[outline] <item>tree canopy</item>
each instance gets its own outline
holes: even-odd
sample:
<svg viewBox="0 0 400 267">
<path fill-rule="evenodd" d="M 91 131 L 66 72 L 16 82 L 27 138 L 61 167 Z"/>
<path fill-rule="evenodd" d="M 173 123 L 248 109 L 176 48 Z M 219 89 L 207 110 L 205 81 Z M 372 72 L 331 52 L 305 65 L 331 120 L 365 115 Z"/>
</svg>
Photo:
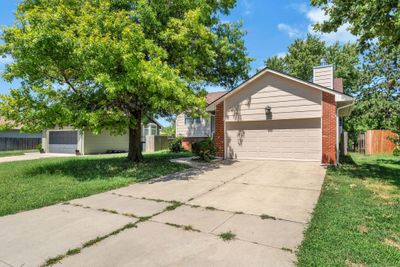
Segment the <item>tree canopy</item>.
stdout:
<svg viewBox="0 0 400 267">
<path fill-rule="evenodd" d="M 360 78 L 357 87 L 357 93 L 353 95 L 357 98 L 357 102 L 353 109 L 351 116 L 347 120 L 345 127 L 356 136 L 361 133 L 371 129 L 388 129 L 400 134 L 400 50 L 389 50 L 376 46 L 369 49 L 365 54 Z"/>
<path fill-rule="evenodd" d="M 1 97 L 0 113 L 11 121 L 23 125 L 26 130 L 40 130 L 57 126 L 71 126 L 81 130 L 88 130 L 96 133 L 106 130 L 116 134 L 124 133 L 129 129 L 130 142 L 128 158 L 139 162 L 142 157 L 140 151 L 140 125 L 143 119 L 157 115 L 166 116 L 184 111 L 202 114 L 205 109 L 205 85 L 219 85 L 231 88 L 247 76 L 250 61 L 243 40 L 244 33 L 240 23 L 220 22 L 220 14 L 228 14 L 235 4 L 236 0 L 182 0 L 160 1 L 136 0 L 23 0 L 18 6 L 14 26 L 5 28 L 2 38 L 4 42 L 0 47 L 0 54 L 13 56 L 14 62 L 7 67 L 3 77 L 9 81 L 20 78 L 22 86 Z"/>
<path fill-rule="evenodd" d="M 359 69 L 358 67 L 360 63 L 357 45 L 348 43 L 343 45 L 336 43 L 329 45 L 318 37 L 311 35 L 307 35 L 306 39 L 296 39 L 288 48 L 288 50 L 285 56 L 281 57 L 274 56 L 265 60 L 265 65 L 269 68 L 292 75 L 299 78 L 307 81 L 311 81 L 313 76 L 313 67 L 320 65 L 322 58 L 329 64 L 333 64 L 335 67 L 335 75 L 338 77 L 343 78 L 345 92 L 349 93 L 352 92 L 359 76 Z"/>
<path fill-rule="evenodd" d="M 359 37 L 360 45 L 365 49 L 377 39 L 382 47 L 390 48 L 393 47 L 395 48 L 400 46 L 400 11 L 399 13 L 400 3 L 398 0 L 365 0 L 353 1 L 331 0 L 311 0 L 312 5 L 322 8 L 328 16 L 328 20 L 318 24 L 314 27 L 321 32 L 332 32 L 337 30 L 340 26 L 349 24 L 349 28 L 352 34 Z"/>
</svg>

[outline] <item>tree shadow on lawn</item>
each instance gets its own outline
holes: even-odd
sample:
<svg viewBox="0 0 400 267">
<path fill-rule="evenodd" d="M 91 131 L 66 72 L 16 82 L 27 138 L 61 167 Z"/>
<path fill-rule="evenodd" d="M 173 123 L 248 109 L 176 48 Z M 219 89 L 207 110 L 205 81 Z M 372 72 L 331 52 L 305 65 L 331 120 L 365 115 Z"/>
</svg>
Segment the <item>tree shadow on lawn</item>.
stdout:
<svg viewBox="0 0 400 267">
<path fill-rule="evenodd" d="M 343 165 L 335 170 L 337 172 L 341 174 L 346 175 L 364 180 L 367 178 L 380 180 L 387 182 L 400 188 L 400 168 L 392 167 L 386 164 L 396 165 L 400 166 L 400 160 L 389 158 L 387 159 L 383 158 L 371 159 L 370 163 L 362 160 L 358 162 L 354 161 L 351 156 L 342 156 L 342 160 Z"/>
<path fill-rule="evenodd" d="M 173 163 L 169 161 L 172 158 L 177 157 L 188 156 L 185 154 L 181 154 L 181 153 L 173 155 L 166 153 L 144 154 L 145 161 L 138 164 L 130 162 L 126 157 L 121 155 L 108 157 L 98 156 L 100 157 L 87 157 L 65 158 L 66 159 L 59 158 L 53 161 L 43 161 L 40 165 L 36 165 L 31 168 L 27 168 L 23 175 L 29 177 L 43 175 L 53 175 L 70 176 L 79 181 L 88 181 L 98 179 L 103 179 L 122 178 L 131 179 L 140 182 L 159 176 L 182 170 L 188 167 L 181 164 Z"/>
</svg>

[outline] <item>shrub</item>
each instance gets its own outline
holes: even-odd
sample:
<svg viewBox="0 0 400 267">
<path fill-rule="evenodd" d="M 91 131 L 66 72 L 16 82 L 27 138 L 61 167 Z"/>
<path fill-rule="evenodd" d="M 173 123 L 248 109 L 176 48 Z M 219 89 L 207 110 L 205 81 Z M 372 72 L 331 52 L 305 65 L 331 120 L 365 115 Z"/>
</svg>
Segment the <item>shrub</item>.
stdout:
<svg viewBox="0 0 400 267">
<path fill-rule="evenodd" d="M 393 156 L 400 156 L 400 148 L 398 147 L 396 147 L 393 151 Z"/>
<path fill-rule="evenodd" d="M 207 138 L 207 139 L 192 144 L 192 150 L 193 154 L 197 156 L 201 159 L 205 161 L 209 161 L 213 159 L 215 157 L 216 153 L 216 148 L 211 138 Z"/>
<path fill-rule="evenodd" d="M 169 147 L 170 151 L 173 152 L 178 153 L 183 151 L 184 150 L 182 144 L 182 139 L 184 138 L 180 137 L 177 137 L 175 138 L 170 142 Z"/>
</svg>

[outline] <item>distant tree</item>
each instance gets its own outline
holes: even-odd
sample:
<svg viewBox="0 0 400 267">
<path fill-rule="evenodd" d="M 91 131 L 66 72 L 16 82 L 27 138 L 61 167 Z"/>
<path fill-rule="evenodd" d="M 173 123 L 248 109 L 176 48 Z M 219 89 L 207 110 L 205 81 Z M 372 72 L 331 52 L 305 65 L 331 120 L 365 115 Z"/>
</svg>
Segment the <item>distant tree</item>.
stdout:
<svg viewBox="0 0 400 267">
<path fill-rule="evenodd" d="M 152 115 L 166 116 L 184 111 L 200 114 L 205 112 L 205 85 L 218 85 L 230 88 L 247 77 L 250 59 L 244 46 L 241 23 L 220 22 L 221 14 L 226 15 L 235 4 L 236 0 L 180 0 L 158 1 L 136 0 L 22 0 L 18 6 L 14 26 L 5 28 L 2 35 L 4 44 L 0 45 L 0 55 L 11 55 L 15 61 L 7 67 L 3 77 L 9 81 L 20 79 L 23 85 L 0 98 L 0 114 L 18 124 L 23 124 L 25 130 L 36 130 L 69 125 L 81 130 L 88 130 L 98 133 L 105 129 L 117 135 L 129 131 L 129 160 L 136 162 L 141 161 L 141 122 Z"/>
<path fill-rule="evenodd" d="M 266 59 L 265 62 L 265 66 L 270 69 L 281 72 L 287 72 L 284 57 L 273 56 L 271 57 Z"/>
<path fill-rule="evenodd" d="M 387 49 L 376 46 L 374 46 L 365 52 L 361 75 L 355 96 L 357 100 L 350 117 L 346 119 L 348 123 L 344 124 L 348 131 L 354 133 L 353 138 L 356 138 L 358 134 L 371 129 L 388 129 L 400 134 L 400 49 L 388 51 Z"/>
<path fill-rule="evenodd" d="M 287 73 L 294 76 L 307 81 L 311 81 L 313 76 L 313 67 L 319 66 L 322 59 L 325 59 L 327 63 L 335 65 L 335 73 L 336 77 L 341 77 L 344 81 L 345 92 L 349 93 L 353 91 L 354 87 L 358 80 L 359 71 L 358 67 L 360 63 L 358 49 L 356 44 L 349 44 L 340 45 L 339 43 L 335 43 L 332 45 L 328 45 L 317 36 L 307 35 L 306 39 L 297 39 L 290 45 L 289 45 L 287 54 L 283 57 L 272 57 L 265 60 L 265 65 L 272 69 Z"/>
<path fill-rule="evenodd" d="M 176 132 L 176 127 L 175 123 L 173 123 L 168 126 L 162 128 L 161 134 L 171 136 L 175 136 Z"/>
<path fill-rule="evenodd" d="M 388 49 L 392 48 L 396 48 L 400 46 L 400 13 L 399 11 L 400 5 L 398 0 L 373 0 L 349 1 L 327 0 L 311 0 L 312 5 L 323 9 L 328 16 L 328 20 L 315 25 L 315 29 L 324 32 L 335 32 L 339 27 L 348 23 L 351 33 L 359 37 L 361 47 L 365 49 L 377 39 L 380 45 Z"/>
</svg>

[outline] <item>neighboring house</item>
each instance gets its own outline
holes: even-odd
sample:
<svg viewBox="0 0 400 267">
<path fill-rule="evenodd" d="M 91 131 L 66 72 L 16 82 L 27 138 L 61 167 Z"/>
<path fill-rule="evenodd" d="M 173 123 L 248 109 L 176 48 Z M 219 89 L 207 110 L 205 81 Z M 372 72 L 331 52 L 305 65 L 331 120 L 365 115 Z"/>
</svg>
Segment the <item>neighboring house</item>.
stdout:
<svg viewBox="0 0 400 267">
<path fill-rule="evenodd" d="M 76 153 L 78 150 L 81 155 L 94 154 L 98 154 L 116 151 L 128 151 L 129 143 L 129 137 L 127 132 L 125 135 L 112 135 L 106 131 L 96 135 L 88 131 L 81 132 L 70 127 L 66 127 L 64 128 L 60 128 L 50 129 L 43 131 L 43 137 L 42 139 L 43 147 L 46 153 Z M 147 135 L 159 135 L 162 126 L 155 120 L 147 125 L 142 125 L 142 149 L 145 150 L 145 141 Z"/>
<path fill-rule="evenodd" d="M 194 139 L 209 136 L 213 136 L 217 149 L 217 156 L 225 158 L 244 159 L 271 159 L 316 161 L 326 164 L 336 164 L 339 154 L 337 150 L 341 128 L 339 117 L 349 116 L 354 99 L 343 93 L 342 79 L 334 79 L 334 69 L 332 65 L 315 67 L 313 82 L 308 82 L 267 68 L 259 72 L 236 88 L 221 95 L 216 99 L 208 103 L 207 110 L 211 117 L 206 120 L 200 119 L 200 123 L 186 121 L 186 117 L 183 113 L 178 116 L 176 123 L 177 136 L 182 136 L 189 142 Z"/>
<path fill-rule="evenodd" d="M 182 142 L 184 149 L 190 149 L 192 143 L 199 141 L 207 137 L 212 137 L 214 133 L 214 113 L 209 113 L 209 118 L 201 118 L 199 117 L 193 118 L 183 113 L 177 116 L 176 121 L 176 136 L 184 137 Z M 227 92 L 216 92 L 210 93 L 206 96 L 206 100 L 208 105 L 210 104 L 225 94 Z"/>
<path fill-rule="evenodd" d="M 40 133 L 21 133 L 21 127 L 14 127 L 0 132 L 0 151 L 11 150 L 27 150 L 36 149 L 41 142 L 42 134 Z M 0 117 L 0 126 L 7 124 L 6 120 Z"/>
</svg>

